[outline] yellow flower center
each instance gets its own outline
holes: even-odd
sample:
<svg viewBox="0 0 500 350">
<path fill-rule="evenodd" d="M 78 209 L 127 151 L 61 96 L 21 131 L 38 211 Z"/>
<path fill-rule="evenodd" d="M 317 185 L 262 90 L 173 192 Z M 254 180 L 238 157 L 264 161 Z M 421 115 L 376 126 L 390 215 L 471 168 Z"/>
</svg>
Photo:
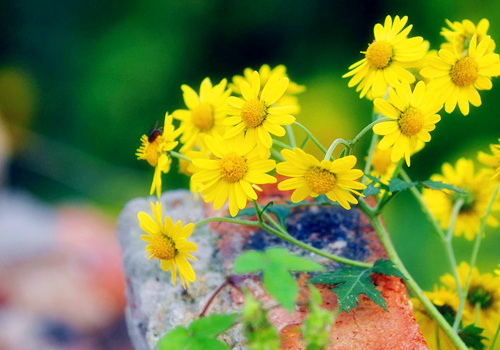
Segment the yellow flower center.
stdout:
<svg viewBox="0 0 500 350">
<path fill-rule="evenodd" d="M 243 121 L 247 126 L 251 127 L 255 127 L 261 125 L 266 116 L 266 107 L 263 101 L 256 99 L 248 101 L 244 104 L 242 108 L 241 115 Z"/>
<path fill-rule="evenodd" d="M 369 46 L 365 54 L 366 58 L 370 63 L 373 66 L 378 69 L 385 68 L 388 66 L 393 56 L 393 52 L 392 47 L 387 41 L 383 40 L 384 41 L 377 41 L 369 45 Z"/>
<path fill-rule="evenodd" d="M 232 182 L 236 182 L 243 178 L 247 171 L 248 167 L 244 158 L 234 153 L 229 153 L 222 158 L 220 162 L 220 168 L 221 176 L 228 181 Z"/>
<path fill-rule="evenodd" d="M 213 109 L 211 105 L 205 102 L 201 103 L 192 110 L 191 111 L 191 120 L 194 125 L 203 132 L 205 132 L 211 129 L 213 125 Z"/>
<path fill-rule="evenodd" d="M 456 62 L 452 69 L 451 73 L 451 77 L 453 81 L 456 85 L 464 87 L 470 85 L 474 83 L 478 77 L 478 71 L 479 71 L 477 62 L 473 59 L 469 57 L 463 57 Z"/>
<path fill-rule="evenodd" d="M 162 234 L 158 234 L 152 236 L 147 249 L 148 253 L 150 253 L 150 259 L 154 257 L 161 260 L 170 260 L 174 258 L 177 254 L 177 250 L 174 242 L 171 237 Z"/>
<path fill-rule="evenodd" d="M 150 144 L 147 140 L 144 148 L 144 152 L 145 158 L 151 166 L 156 167 L 158 163 L 158 159 L 160 155 L 159 149 L 158 149 L 160 144 L 161 138 L 161 136 L 159 136 L 151 143 Z"/>
<path fill-rule="evenodd" d="M 413 136 L 418 134 L 422 130 L 424 122 L 424 118 L 420 109 L 412 107 L 408 109 L 403 113 L 399 116 L 398 122 L 400 129 L 403 134 L 407 136 Z"/>
<path fill-rule="evenodd" d="M 335 175 L 329 171 L 318 166 L 316 166 L 308 169 L 307 173 L 305 175 L 305 181 L 308 186 L 314 193 L 319 194 L 325 194 L 331 191 L 335 187 L 336 181 Z"/>
</svg>

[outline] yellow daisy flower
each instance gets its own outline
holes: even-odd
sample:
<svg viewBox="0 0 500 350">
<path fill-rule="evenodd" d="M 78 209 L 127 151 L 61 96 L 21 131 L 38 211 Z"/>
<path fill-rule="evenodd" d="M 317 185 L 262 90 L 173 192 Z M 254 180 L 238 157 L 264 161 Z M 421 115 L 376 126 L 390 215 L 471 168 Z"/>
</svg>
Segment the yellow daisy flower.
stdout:
<svg viewBox="0 0 500 350">
<path fill-rule="evenodd" d="M 495 269 L 494 271 L 496 275 L 500 276 L 500 263 L 498 266 L 498 269 Z"/>
<path fill-rule="evenodd" d="M 492 168 L 494 172 L 494 174 L 493 178 L 496 180 L 500 180 L 500 138 L 499 140 L 498 138 L 499 144 L 492 144 L 491 143 L 490 148 L 492 152 L 492 155 L 489 155 L 483 152 L 479 152 L 478 156 L 478 160 L 483 164 L 487 166 Z"/>
<path fill-rule="evenodd" d="M 492 87 L 491 77 L 500 75 L 500 59 L 498 54 L 488 53 L 492 40 L 489 36 L 485 36 L 478 44 L 476 35 L 474 35 L 471 40 L 465 55 L 445 49 L 439 50 L 439 56 L 431 55 L 427 58 L 429 66 L 423 68 L 420 72 L 421 75 L 431 80 L 428 85 L 428 89 L 433 91 L 445 104 L 445 109 L 447 113 L 452 113 L 458 103 L 459 109 L 463 115 L 468 115 L 469 111 L 469 102 L 476 107 L 481 105 L 481 99 L 477 90 L 490 90 Z"/>
<path fill-rule="evenodd" d="M 374 150 L 371 162 L 371 168 L 370 175 L 376 177 L 380 177 L 381 182 L 387 184 L 391 178 L 395 169 L 397 163 L 391 161 L 392 148 L 388 148 L 383 150 L 379 148 L 378 143 Z"/>
<path fill-rule="evenodd" d="M 167 271 L 171 270 L 173 286 L 175 286 L 176 280 L 177 268 L 184 290 L 189 286 L 189 282 L 194 282 L 196 277 L 193 269 L 190 263 L 187 259 L 198 260 L 189 253 L 197 252 L 197 245 L 192 242 L 188 242 L 187 239 L 192 233 L 194 229 L 194 224 L 190 223 L 184 226 L 180 220 L 174 225 L 172 219 L 167 216 L 163 222 L 162 203 L 156 202 L 156 206 L 151 202 L 151 206 L 153 213 L 153 218 L 145 212 L 139 212 L 138 217 L 141 227 L 146 233 L 146 235 L 141 235 L 141 239 L 149 243 L 146 247 L 146 251 L 149 255 L 149 259 L 155 258 L 160 260 L 162 270 Z"/>
<path fill-rule="evenodd" d="M 250 84 L 245 81 L 241 82 L 240 87 L 243 98 L 233 97 L 229 97 L 228 101 L 230 105 L 229 112 L 230 116 L 224 120 L 224 125 L 231 126 L 225 131 L 224 138 L 231 138 L 237 135 L 245 133 L 245 143 L 252 145 L 257 144 L 266 148 L 271 148 L 273 143 L 271 134 L 278 136 L 284 136 L 286 132 L 282 125 L 288 125 L 293 123 L 296 118 L 289 114 L 295 110 L 295 106 L 273 106 L 284 94 L 289 84 L 289 79 L 278 75 L 272 75 L 269 79 L 261 92 L 261 79 L 258 72 L 254 71 L 252 75 Z"/>
<path fill-rule="evenodd" d="M 434 319 L 428 312 L 424 305 L 417 298 L 412 298 L 411 301 L 413 306 L 415 317 L 419 324 L 429 349 L 455 350 L 456 348 L 446 334 Z M 450 324 L 453 324 L 458 307 L 459 301 L 457 293 L 449 290 L 443 287 L 439 287 L 435 286 L 433 292 L 425 292 L 425 294 Z"/>
<path fill-rule="evenodd" d="M 292 178 L 283 181 L 278 184 L 278 189 L 282 191 L 295 190 L 291 196 L 291 200 L 296 203 L 302 201 L 308 196 L 315 197 L 325 194 L 330 200 L 338 203 L 346 209 L 351 209 L 349 202 L 357 205 L 358 201 L 350 192 L 361 195 L 357 190 L 362 190 L 367 187 L 360 182 L 354 181 L 363 175 L 362 171 L 358 169 L 352 169 L 355 165 L 357 160 L 355 156 L 351 155 L 333 161 L 323 160 L 321 162 L 311 155 L 298 148 L 292 150 L 284 149 L 280 152 L 286 161 L 277 164 L 276 169 L 278 174 L 287 176 Z"/>
<path fill-rule="evenodd" d="M 291 80 L 284 94 L 275 104 L 279 106 L 293 106 L 296 108 L 290 114 L 295 114 L 299 112 L 300 108 L 297 97 L 295 95 L 304 92 L 306 88 L 304 85 L 299 85 Z M 261 86 L 265 86 L 271 76 L 276 75 L 280 77 L 287 77 L 286 67 L 283 65 L 279 65 L 272 69 L 268 64 L 265 64 L 260 67 L 259 72 Z M 253 69 L 249 68 L 244 68 L 243 76 L 237 75 L 233 77 L 233 83 L 229 85 L 234 92 L 241 95 L 240 84 L 244 81 L 251 85 Z"/>
<path fill-rule="evenodd" d="M 173 117 L 181 121 L 180 127 L 182 134 L 180 141 L 184 144 L 181 151 L 183 152 L 193 147 L 197 141 L 197 137 L 201 132 L 209 135 L 222 134 L 225 128 L 222 123 L 226 116 L 227 100 L 231 92 L 231 89 L 226 90 L 227 80 L 223 79 L 218 85 L 213 86 L 209 78 L 205 78 L 201 84 L 199 96 L 189 85 L 182 85 L 183 97 L 188 110 L 182 109 L 174 111 Z"/>
<path fill-rule="evenodd" d="M 489 203 L 494 190 L 495 184 L 489 181 L 490 177 L 484 170 L 475 175 L 473 161 L 464 158 L 460 158 L 454 167 L 448 163 L 443 164 L 442 169 L 442 175 L 432 175 L 431 180 L 450 184 L 465 191 L 465 194 L 461 194 L 444 189 L 445 190 L 423 189 L 423 197 L 432 212 L 443 228 L 447 229 L 450 223 L 453 207 L 459 198 L 464 198 L 464 203 L 456 218 L 454 234 L 458 236 L 464 234 L 466 239 L 472 240 L 478 232 L 480 225 Z M 496 227 L 500 223 L 490 214 L 485 222 L 489 225 Z M 498 211 L 500 207 L 498 199 L 492 208 L 492 211 Z"/>
<path fill-rule="evenodd" d="M 400 84 L 394 88 L 389 88 L 389 96 L 387 101 L 381 98 L 374 99 L 374 105 L 376 110 L 394 120 L 379 123 L 373 126 L 374 133 L 384 136 L 379 144 L 379 148 L 383 150 L 393 146 L 392 150 L 391 159 L 394 163 L 404 157 L 408 166 L 410 166 L 410 157 L 416 150 L 419 141 L 424 142 L 429 142 L 431 137 L 429 132 L 435 129 L 435 124 L 441 119 L 437 112 L 443 107 L 430 94 L 427 90 L 424 82 L 418 82 L 412 93 L 409 83 L 404 83 Z"/>
<path fill-rule="evenodd" d="M 489 28 L 489 21 L 483 17 L 476 26 L 472 21 L 466 19 L 461 22 L 456 21 L 452 22 L 446 19 L 446 22 L 449 28 L 442 28 L 441 35 L 443 35 L 447 41 L 447 43 L 440 44 L 442 49 L 446 49 L 452 52 L 465 53 L 466 55 L 471 39 L 476 34 L 478 42 L 487 36 L 487 32 Z M 487 49 L 487 53 L 493 53 L 495 47 L 495 43 L 492 39 Z"/>
<path fill-rule="evenodd" d="M 159 197 L 161 193 L 161 173 L 169 173 L 171 161 L 166 152 L 171 151 L 179 143 L 173 140 L 179 136 L 179 131 L 174 129 L 172 122 L 172 116 L 167 112 L 165 116 L 164 125 L 162 128 L 153 127 L 153 130 L 147 135 L 143 135 L 141 138 L 142 145 L 137 150 L 136 156 L 140 159 L 147 160 L 151 166 L 155 167 L 155 171 L 152 184 L 150 191 L 150 196 L 156 191 L 157 197 Z"/>
<path fill-rule="evenodd" d="M 350 87 L 357 85 L 356 91 L 361 91 L 360 98 L 362 98 L 369 92 L 371 92 L 371 97 L 375 98 L 383 96 L 389 86 L 395 86 L 400 82 L 414 83 L 415 79 L 414 75 L 405 69 L 418 66 L 421 59 L 425 56 L 427 49 L 422 37 L 407 38 L 412 26 L 411 24 L 403 30 L 409 17 L 405 16 L 401 19 L 397 16 L 392 20 L 391 16 L 387 16 L 384 25 L 376 24 L 374 28 L 374 34 L 375 38 L 374 42 L 369 45 L 366 52 L 360 52 L 365 54 L 365 58 L 355 63 L 349 67 L 349 72 L 343 75 L 344 78 L 353 76 L 347 85 Z"/>
<path fill-rule="evenodd" d="M 245 143 L 242 134 L 231 139 L 224 139 L 220 136 L 212 137 L 207 135 L 204 139 L 211 156 L 206 159 L 192 159 L 193 163 L 199 170 L 193 175 L 192 180 L 201 185 L 201 194 L 206 203 L 213 202 L 216 210 L 220 209 L 229 200 L 229 210 L 232 217 L 236 216 L 239 210 L 245 208 L 249 199 L 257 200 L 257 195 L 254 189 L 254 184 L 267 184 L 277 182 L 276 178 L 265 173 L 273 170 L 275 166 L 275 160 L 261 158 L 255 144 Z"/>
<path fill-rule="evenodd" d="M 475 266 L 471 274 L 467 297 L 464 308 L 463 320 L 465 325 L 467 325 L 475 322 L 477 311 L 477 326 L 485 329 L 483 336 L 487 337 L 491 340 L 500 322 L 500 277 L 493 276 L 491 273 L 481 274 Z M 461 288 L 464 288 L 470 268 L 467 263 L 463 262 L 457 268 L 457 272 L 459 277 Z M 449 273 L 441 277 L 441 281 L 444 285 L 453 290 L 457 289 L 455 280 Z"/>
</svg>

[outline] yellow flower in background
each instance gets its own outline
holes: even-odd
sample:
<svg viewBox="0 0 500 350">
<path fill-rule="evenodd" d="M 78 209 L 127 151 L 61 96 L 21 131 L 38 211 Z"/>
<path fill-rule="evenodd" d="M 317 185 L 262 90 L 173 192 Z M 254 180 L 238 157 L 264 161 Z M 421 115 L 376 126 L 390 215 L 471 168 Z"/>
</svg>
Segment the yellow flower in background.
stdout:
<svg viewBox="0 0 500 350">
<path fill-rule="evenodd" d="M 363 175 L 362 170 L 352 168 L 356 165 L 357 158 L 352 155 L 332 161 L 325 160 L 319 161 L 313 156 L 298 148 L 292 150 L 284 149 L 280 152 L 286 161 L 277 164 L 276 169 L 277 173 L 292 178 L 283 181 L 278 184 L 278 189 L 282 191 L 290 190 L 294 190 L 290 199 L 295 203 L 300 202 L 309 196 L 316 197 L 324 194 L 332 201 L 337 202 L 346 209 L 351 209 L 349 202 L 357 205 L 358 201 L 350 192 L 361 195 L 357 190 L 362 190 L 367 187 L 360 182 L 354 181 Z"/>
<path fill-rule="evenodd" d="M 182 85 L 183 97 L 188 110 L 182 109 L 174 111 L 173 117 L 181 121 L 179 129 L 183 131 L 180 141 L 184 144 L 181 151 L 189 150 L 196 144 L 198 135 L 201 133 L 212 135 L 218 134 L 222 135 L 224 131 L 224 127 L 222 123 L 226 116 L 227 100 L 232 90 L 226 90 L 227 80 L 223 79 L 218 85 L 213 86 L 209 78 L 205 78 L 201 83 L 199 96 L 189 85 Z"/>
<path fill-rule="evenodd" d="M 142 135 L 141 140 L 142 144 L 137 151 L 136 155 L 138 159 L 147 160 L 151 166 L 155 167 L 155 171 L 152 184 L 150 191 L 150 196 L 156 191 L 157 197 L 160 197 L 161 191 L 161 173 L 169 173 L 171 161 L 166 152 L 171 151 L 179 143 L 175 140 L 179 135 L 179 130 L 176 131 L 172 123 L 172 116 L 167 113 L 165 114 L 164 126 L 160 128 L 153 127 L 153 130 L 147 135 Z"/>
<path fill-rule="evenodd" d="M 204 138 L 206 145 L 212 156 L 207 159 L 192 159 L 193 163 L 199 170 L 193 175 L 192 180 L 201 185 L 201 194 L 206 203 L 213 202 L 216 210 L 221 208 L 225 202 L 229 200 L 229 210 L 232 217 L 236 216 L 239 210 L 245 208 L 249 199 L 256 200 L 257 195 L 254 189 L 254 184 L 267 184 L 277 182 L 276 177 L 266 174 L 275 168 L 275 160 L 261 158 L 255 144 L 244 142 L 243 135 L 240 135 L 231 139 L 224 139 L 220 136 L 214 137 L 208 136 Z"/>
<path fill-rule="evenodd" d="M 491 273 L 481 274 L 475 266 L 472 270 L 468 289 L 467 298 L 464 308 L 463 320 L 465 325 L 471 324 L 475 322 L 477 313 L 477 326 L 485 329 L 483 335 L 487 337 L 491 340 L 496 331 L 500 321 L 500 277 L 493 276 Z M 470 268 L 467 263 L 463 262 L 457 268 L 461 288 L 464 288 Z M 452 290 L 457 290 L 455 279 L 449 273 L 441 277 L 441 282 L 446 286 Z"/>
<path fill-rule="evenodd" d="M 499 263 L 498 267 L 499 268 L 494 270 L 495 274 L 498 274 L 496 275 L 500 276 L 500 265 Z"/>
<path fill-rule="evenodd" d="M 480 41 L 487 36 L 487 32 L 489 28 L 489 21 L 483 17 L 476 26 L 472 21 L 466 19 L 461 22 L 456 21 L 452 22 L 446 19 L 446 22 L 449 28 L 442 28 L 441 35 L 445 37 L 447 43 L 440 44 L 442 49 L 446 49 L 452 52 L 456 52 L 460 54 L 467 53 L 471 39 L 475 35 L 477 36 L 477 40 Z M 495 43 L 492 39 L 487 49 L 487 53 L 492 53 L 495 49 Z"/>
<path fill-rule="evenodd" d="M 454 233 L 457 237 L 463 234 L 468 241 L 473 239 L 479 230 L 480 224 L 484 216 L 494 190 L 495 184 L 490 181 L 491 177 L 487 171 L 481 171 L 477 174 L 474 174 L 474 166 L 472 161 L 461 157 L 456 163 L 455 167 L 448 163 L 443 164 L 442 169 L 442 175 L 432 175 L 431 180 L 450 184 L 466 192 L 463 194 L 459 193 L 443 189 L 445 190 L 423 189 L 423 197 L 432 212 L 445 230 L 449 227 L 452 214 L 453 206 L 459 198 L 463 198 L 464 202 L 460 210 L 456 219 Z M 498 221 L 490 214 L 485 222 L 492 227 L 498 227 Z M 500 210 L 500 203 L 497 199 L 492 208 L 492 212 Z"/>
<path fill-rule="evenodd" d="M 379 148 L 378 143 L 374 150 L 371 162 L 371 168 L 370 175 L 380 178 L 381 182 L 387 184 L 391 178 L 396 167 L 396 163 L 391 161 L 392 148 L 388 148 L 383 150 Z"/>
<path fill-rule="evenodd" d="M 490 144 L 490 148 L 492 152 L 491 156 L 483 152 L 479 152 L 478 156 L 478 160 L 484 165 L 492 168 L 494 172 L 493 178 L 496 180 L 500 180 L 500 138 L 499 140 L 498 138 L 499 144 Z"/>
<path fill-rule="evenodd" d="M 405 16 L 401 19 L 397 16 L 392 20 L 391 16 L 387 16 L 384 25 L 376 24 L 374 28 L 374 33 L 375 39 L 364 53 L 366 57 L 349 67 L 349 72 L 343 75 L 344 78 L 353 76 L 348 84 L 349 88 L 357 85 L 356 91 L 360 91 L 360 98 L 362 98 L 369 92 L 371 92 L 371 97 L 374 98 L 383 96 L 389 86 L 395 86 L 400 82 L 414 83 L 415 79 L 414 75 L 406 69 L 408 68 L 417 67 L 421 59 L 425 56 L 427 49 L 422 37 L 407 38 L 413 25 L 405 26 L 409 17 Z"/>
<path fill-rule="evenodd" d="M 230 105 L 228 112 L 231 116 L 225 119 L 224 124 L 229 126 L 224 135 L 225 138 L 231 138 L 241 134 L 245 134 L 245 143 L 252 145 L 257 144 L 266 148 L 271 148 L 273 143 L 271 134 L 278 136 L 284 136 L 286 132 L 282 126 L 292 124 L 296 118 L 289 114 L 295 110 L 295 106 L 273 106 L 284 94 L 289 84 L 289 79 L 278 75 L 272 75 L 267 82 L 261 92 L 261 79 L 258 72 L 254 71 L 251 78 L 251 84 L 243 80 L 240 85 L 242 98 L 234 97 L 229 97 L 228 101 Z"/>
<path fill-rule="evenodd" d="M 434 319 L 428 312 L 424 305 L 417 298 L 412 298 L 411 301 L 413 306 L 415 317 L 419 324 L 429 349 L 455 350 L 456 348 L 446 334 Z M 439 287 L 435 286 L 433 292 L 425 292 L 425 294 L 447 321 L 451 324 L 453 324 L 458 307 L 459 301 L 457 293 L 449 290 L 443 287 Z"/>
<path fill-rule="evenodd" d="M 291 80 L 284 94 L 275 104 L 279 106 L 296 106 L 295 110 L 291 111 L 291 114 L 295 114 L 299 112 L 300 108 L 297 97 L 295 95 L 304 92 L 306 88 L 304 85 L 299 85 Z M 264 87 L 272 75 L 276 75 L 279 77 L 288 77 L 285 65 L 279 65 L 271 69 L 268 64 L 263 64 L 258 71 L 260 78 L 260 85 Z M 251 85 L 252 81 L 253 69 L 249 68 L 244 68 L 243 76 L 237 75 L 232 78 L 233 83 L 229 85 L 234 93 L 241 95 L 240 84 L 244 81 Z"/>
<path fill-rule="evenodd" d="M 462 115 L 468 115 L 469 111 L 469 102 L 476 107 L 481 105 L 481 99 L 477 90 L 490 90 L 492 87 L 491 77 L 500 75 L 500 59 L 497 54 L 487 53 L 493 39 L 486 35 L 478 44 L 476 34 L 471 39 L 469 46 L 465 55 L 445 49 L 439 50 L 439 56 L 431 55 L 427 57 L 428 66 L 423 68 L 419 73 L 424 77 L 431 80 L 428 85 L 428 89 L 433 91 L 444 102 L 446 113 L 451 113 L 456 108 L 457 102 Z"/>
<path fill-rule="evenodd" d="M 425 82 L 418 82 L 412 93 L 409 83 L 404 83 L 400 84 L 394 88 L 389 88 L 389 96 L 387 101 L 381 98 L 374 99 L 374 105 L 376 110 L 394 120 L 379 123 L 373 126 L 374 133 L 384 136 L 379 144 L 379 148 L 383 150 L 392 146 L 391 161 L 396 162 L 404 157 L 408 166 L 410 166 L 410 157 L 416 150 L 419 141 L 424 142 L 429 142 L 431 137 L 429 132 L 435 129 L 435 124 L 441 120 L 440 116 L 436 113 L 443 107 L 426 89 Z"/>
<path fill-rule="evenodd" d="M 189 286 L 189 282 L 195 282 L 195 273 L 190 263 L 187 259 L 198 260 L 189 253 L 197 252 L 197 245 L 192 242 L 188 242 L 187 239 L 192 233 L 194 229 L 194 224 L 190 223 L 184 226 L 180 220 L 174 225 L 172 219 L 168 216 L 163 220 L 161 203 L 157 202 L 155 206 L 152 202 L 151 205 L 153 217 L 144 212 L 139 212 L 138 217 L 141 227 L 146 233 L 146 235 L 141 235 L 141 239 L 149 243 L 146 247 L 146 251 L 149 255 L 149 259 L 155 258 L 160 260 L 162 270 L 167 271 L 171 270 L 173 286 L 176 282 L 177 268 L 184 290 Z"/>
</svg>

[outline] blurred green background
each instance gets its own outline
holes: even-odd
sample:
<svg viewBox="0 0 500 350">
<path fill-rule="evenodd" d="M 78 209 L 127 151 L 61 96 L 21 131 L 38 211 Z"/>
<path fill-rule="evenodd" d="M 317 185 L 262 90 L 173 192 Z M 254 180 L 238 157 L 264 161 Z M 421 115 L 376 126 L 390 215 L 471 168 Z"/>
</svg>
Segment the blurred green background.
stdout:
<svg viewBox="0 0 500 350">
<path fill-rule="evenodd" d="M 432 48 L 438 48 L 443 39 L 438 35 L 446 20 L 459 21 L 467 18 L 476 23 L 484 16 L 490 20 L 489 34 L 498 42 L 500 38 L 500 1 L 457 2 L 428 0 L 416 2 L 384 1 L 253 1 L 195 0 L 173 1 L 133 0 L 86 1 L 82 0 L 12 0 L 0 2 L 0 111 L 8 129 L 13 149 L 6 183 L 8 187 L 30 192 L 47 202 L 78 201 L 89 202 L 111 215 L 117 215 L 126 202 L 134 197 L 148 195 L 152 172 L 146 162 L 139 162 L 134 155 L 141 135 L 148 132 L 155 120 L 162 120 L 165 112 L 184 107 L 180 85 L 187 84 L 198 90 L 200 82 L 207 76 L 216 82 L 242 72 L 245 67 L 257 68 L 264 63 L 286 65 L 291 79 L 307 86 L 307 91 L 298 97 L 303 109 L 297 118 L 327 144 L 337 137 L 351 138 L 371 119 L 371 101 L 359 99 L 357 94 L 341 76 L 373 39 L 373 25 L 383 21 L 386 15 L 408 15 L 413 28 L 411 36 L 419 35 L 430 41 Z M 409 172 L 413 178 L 423 180 L 439 170 L 443 161 L 454 162 L 461 156 L 475 158 L 477 150 L 485 150 L 500 137 L 500 121 L 497 104 L 500 96 L 500 80 L 494 79 L 494 88 L 481 94 L 483 105 L 464 117 L 456 111 L 451 115 L 441 112 L 443 119 L 432 134 L 433 140 L 423 151 L 413 157 Z M 386 217 L 389 229 L 404 261 L 426 290 L 448 269 L 442 260 L 443 250 L 409 193 L 403 193 L 389 204 Z M 488 229 L 478 264 L 481 272 L 491 272 L 500 260 L 500 229 Z M 177 174 L 175 167 L 164 179 L 164 190 L 186 187 L 187 179 Z M 459 237 L 455 244 L 459 260 L 469 259 L 472 244 Z M 362 159 L 368 139 L 355 150 Z"/>
</svg>

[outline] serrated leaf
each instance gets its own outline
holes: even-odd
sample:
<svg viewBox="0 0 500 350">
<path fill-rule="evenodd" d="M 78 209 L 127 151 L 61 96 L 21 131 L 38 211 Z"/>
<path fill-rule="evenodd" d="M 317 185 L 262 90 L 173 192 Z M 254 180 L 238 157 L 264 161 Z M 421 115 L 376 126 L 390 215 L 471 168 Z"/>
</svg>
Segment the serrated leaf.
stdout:
<svg viewBox="0 0 500 350">
<path fill-rule="evenodd" d="M 404 276 L 394 265 L 391 261 L 387 260 L 379 259 L 372 267 L 365 269 L 355 266 L 349 267 L 345 267 L 340 270 L 331 271 L 315 276 L 309 280 L 309 283 L 317 283 L 336 286 L 332 291 L 338 295 L 339 312 L 344 311 L 349 312 L 351 308 L 355 307 L 359 301 L 359 295 L 364 294 L 385 310 L 388 311 L 385 301 L 380 292 L 376 289 L 370 276 L 371 273 L 378 273 L 390 276 L 395 276 L 404 278 Z"/>
<path fill-rule="evenodd" d="M 416 181 L 408 183 L 400 179 L 394 178 L 390 180 L 389 185 L 389 191 L 392 192 L 397 192 L 406 190 L 419 184 Z"/>
<path fill-rule="evenodd" d="M 283 266 L 287 270 L 298 272 L 319 271 L 324 270 L 324 266 L 314 261 L 295 255 L 289 253 L 287 249 L 283 248 L 270 248 L 266 251 L 266 255 L 270 262 L 275 262 Z"/>
<path fill-rule="evenodd" d="M 379 194 L 381 190 L 380 187 L 376 187 L 375 184 L 376 183 L 370 183 L 363 192 L 364 197 L 368 197 L 372 195 L 377 195 Z"/>
<path fill-rule="evenodd" d="M 427 180 L 421 182 L 423 185 L 429 188 L 439 190 L 447 189 L 450 190 L 460 193 L 466 193 L 465 191 L 452 185 L 444 183 L 440 181 L 437 181 Z"/>
<path fill-rule="evenodd" d="M 259 251 L 252 250 L 244 253 L 240 256 L 234 261 L 233 269 L 234 273 L 238 274 L 242 274 L 257 273 L 265 268 L 266 264 L 265 258 L 263 253 Z"/>
<path fill-rule="evenodd" d="M 388 276 L 395 276 L 400 278 L 407 279 L 404 275 L 394 264 L 391 260 L 383 259 L 378 259 L 370 269 L 372 273 L 373 272 L 374 272 Z"/>
<path fill-rule="evenodd" d="M 467 347 L 476 350 L 483 350 L 487 346 L 482 342 L 488 338 L 480 334 L 485 330 L 485 329 L 474 326 L 474 324 L 471 324 L 466 327 L 460 330 L 459 333 L 460 338 L 463 340 Z"/>
<path fill-rule="evenodd" d="M 263 278 L 263 283 L 267 291 L 286 309 L 291 313 L 293 311 L 298 293 L 298 287 L 296 281 L 284 266 L 276 262 L 270 262 L 264 271 Z"/>
<path fill-rule="evenodd" d="M 157 344 L 158 350 L 184 350 L 189 347 L 191 340 L 189 332 L 187 329 L 181 326 L 177 326 L 164 336 Z"/>
<path fill-rule="evenodd" d="M 214 314 L 207 317 L 201 318 L 192 322 L 189 328 L 196 336 L 198 338 L 211 338 L 225 331 L 229 328 L 235 323 L 238 316 L 237 314 Z"/>
</svg>

